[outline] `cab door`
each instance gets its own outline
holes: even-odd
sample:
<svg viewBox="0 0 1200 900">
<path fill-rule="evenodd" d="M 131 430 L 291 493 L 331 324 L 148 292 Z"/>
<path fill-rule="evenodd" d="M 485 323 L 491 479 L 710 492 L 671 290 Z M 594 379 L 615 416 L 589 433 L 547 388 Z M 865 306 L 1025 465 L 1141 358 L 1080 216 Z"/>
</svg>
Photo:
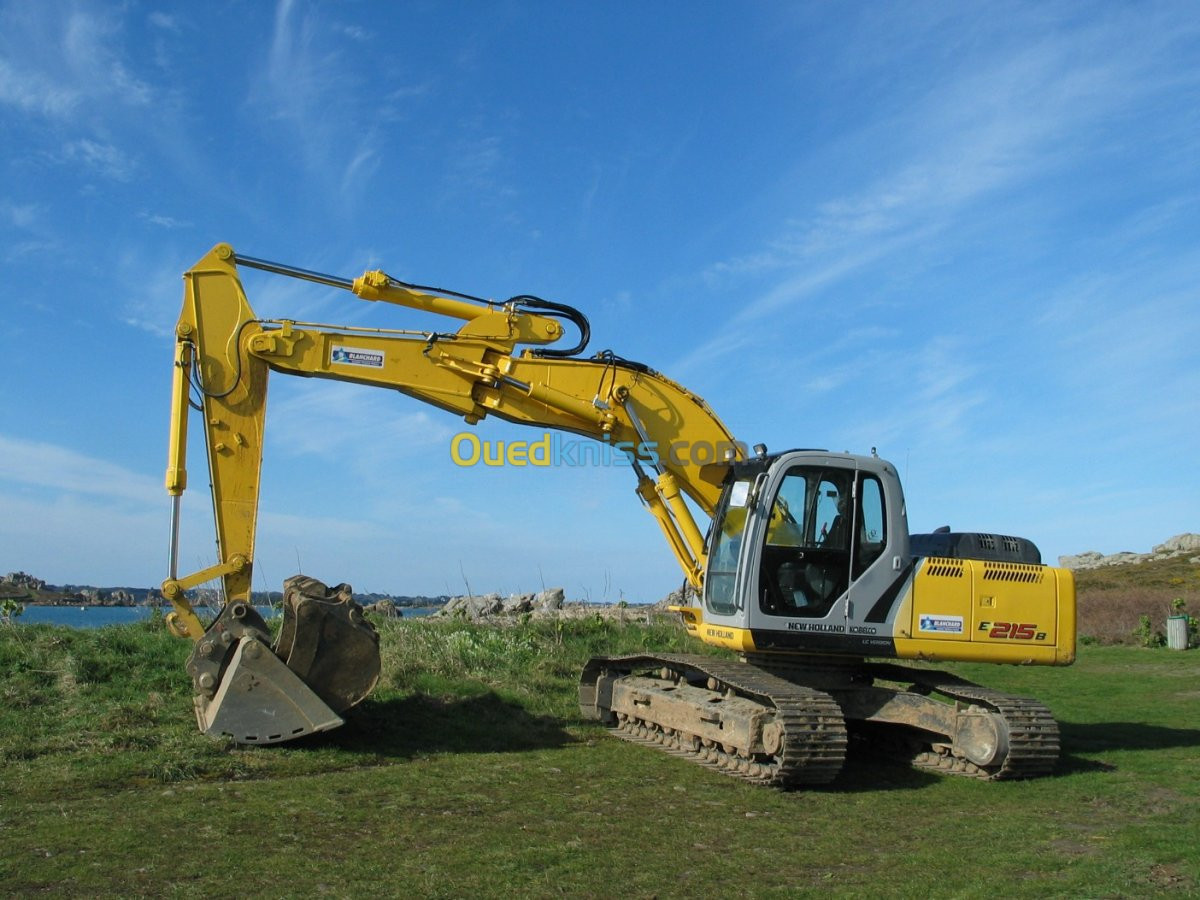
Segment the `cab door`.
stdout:
<svg viewBox="0 0 1200 900">
<path fill-rule="evenodd" d="M 856 472 L 852 509 L 852 531 L 849 539 L 850 565 L 850 581 L 843 608 L 847 637 L 866 639 L 886 637 L 889 645 L 892 629 L 887 623 L 894 617 L 895 602 L 911 573 L 907 569 L 905 557 L 896 551 L 902 542 L 895 532 L 904 527 L 903 501 L 894 485 L 899 483 L 886 472 L 861 468 Z"/>
<path fill-rule="evenodd" d="M 851 503 L 855 469 L 852 460 L 841 458 L 801 458 L 779 468 L 771 482 L 757 518 L 754 545 L 759 551 L 757 559 L 751 560 L 753 608 L 762 628 L 785 628 L 791 631 L 835 633 L 841 629 L 844 608 L 841 602 L 850 583 L 851 567 L 850 538 L 853 530 Z"/>
</svg>

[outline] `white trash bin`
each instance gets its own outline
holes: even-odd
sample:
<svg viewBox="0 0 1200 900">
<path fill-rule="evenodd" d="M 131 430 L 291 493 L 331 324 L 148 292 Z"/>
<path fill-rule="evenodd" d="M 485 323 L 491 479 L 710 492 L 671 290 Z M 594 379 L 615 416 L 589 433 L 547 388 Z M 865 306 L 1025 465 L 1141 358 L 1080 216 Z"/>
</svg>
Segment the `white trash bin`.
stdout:
<svg viewBox="0 0 1200 900">
<path fill-rule="evenodd" d="M 1188 618 L 1185 614 L 1176 616 L 1169 616 L 1166 621 L 1167 631 L 1167 646 L 1174 650 L 1185 650 L 1188 645 Z"/>
</svg>

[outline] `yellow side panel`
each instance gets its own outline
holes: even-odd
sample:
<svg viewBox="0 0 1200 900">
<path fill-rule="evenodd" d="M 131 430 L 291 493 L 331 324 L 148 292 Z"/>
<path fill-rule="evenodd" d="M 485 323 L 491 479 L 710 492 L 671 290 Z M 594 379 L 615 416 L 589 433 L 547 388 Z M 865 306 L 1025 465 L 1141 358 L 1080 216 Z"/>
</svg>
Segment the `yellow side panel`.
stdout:
<svg viewBox="0 0 1200 900">
<path fill-rule="evenodd" d="M 914 638 L 930 641 L 969 641 L 972 631 L 972 578 L 969 560 L 930 558 L 925 560 L 914 579 L 909 634 Z"/>
<path fill-rule="evenodd" d="M 1027 643 L 1017 643 L 1002 646 L 980 642 L 960 642 L 896 638 L 896 658 L 936 661 L 982 662 L 1021 665 L 1069 665 L 1074 659 L 1073 647 L 1067 655 L 1055 646 L 1040 646 Z"/>
<path fill-rule="evenodd" d="M 750 629 L 736 628 L 710 624 L 699 624 L 698 633 L 704 643 L 727 648 L 739 652 L 750 652 L 756 649 Z"/>
<path fill-rule="evenodd" d="M 1058 584 L 1059 601 L 1058 606 L 1058 653 L 1054 665 L 1068 665 L 1074 662 L 1076 654 L 1076 592 L 1074 575 L 1071 570 L 1063 568 L 1053 568 Z"/>
<path fill-rule="evenodd" d="M 1051 569 L 1042 566 L 995 562 L 972 562 L 973 590 L 978 602 L 974 605 L 973 639 L 989 642 L 1028 641 L 1053 645 L 1056 641 L 1057 620 L 1056 613 L 1057 582 Z"/>
<path fill-rule="evenodd" d="M 908 629 L 901 624 L 896 640 L 897 655 L 904 658 L 954 659 L 1016 663 L 1069 664 L 1075 656 L 1075 596 L 1073 575 L 1067 570 L 1037 565 L 957 559 L 931 558 L 924 560 L 913 582 Z"/>
</svg>

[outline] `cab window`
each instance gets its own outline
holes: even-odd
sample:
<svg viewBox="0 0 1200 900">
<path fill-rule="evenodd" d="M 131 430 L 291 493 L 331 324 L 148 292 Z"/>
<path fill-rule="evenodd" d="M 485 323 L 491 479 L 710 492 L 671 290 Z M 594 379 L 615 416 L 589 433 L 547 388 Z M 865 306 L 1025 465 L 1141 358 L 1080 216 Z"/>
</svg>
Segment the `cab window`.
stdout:
<svg viewBox="0 0 1200 900">
<path fill-rule="evenodd" d="M 809 466 L 795 466 L 786 473 L 773 500 L 759 575 L 759 602 L 763 611 L 775 615 L 824 617 L 847 588 L 850 576 L 851 503 L 852 470 Z"/>
<path fill-rule="evenodd" d="M 856 543 L 853 575 L 855 579 L 880 557 L 886 545 L 887 540 L 885 508 L 882 485 L 876 477 L 864 474 L 861 483 L 860 492 L 858 539 Z"/>
<path fill-rule="evenodd" d="M 727 615 L 734 613 L 737 607 L 735 592 L 738 562 L 747 518 L 747 509 L 752 481 L 739 480 L 731 483 L 725 493 L 717 513 L 704 587 L 705 601 L 708 609 L 716 614 Z"/>
</svg>

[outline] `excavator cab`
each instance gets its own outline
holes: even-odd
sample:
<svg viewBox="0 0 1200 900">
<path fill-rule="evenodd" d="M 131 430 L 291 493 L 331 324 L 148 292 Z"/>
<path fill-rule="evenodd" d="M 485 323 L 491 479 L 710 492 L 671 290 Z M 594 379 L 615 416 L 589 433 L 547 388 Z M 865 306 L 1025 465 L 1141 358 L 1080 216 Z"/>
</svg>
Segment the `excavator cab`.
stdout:
<svg viewBox="0 0 1200 900">
<path fill-rule="evenodd" d="M 876 605 L 883 584 L 890 588 L 904 569 L 907 531 L 902 492 L 892 466 L 879 458 L 830 454 L 823 451 L 794 451 L 731 465 L 722 499 L 714 517 L 713 548 L 705 580 L 704 621 L 718 626 L 725 638 L 714 641 L 743 651 L 761 643 L 796 645 L 798 638 L 825 651 L 877 654 L 884 648 L 872 641 L 865 647 L 863 639 L 876 636 L 881 629 L 866 630 L 861 621 Z"/>
<path fill-rule="evenodd" d="M 731 464 L 713 522 L 712 543 L 704 585 L 700 638 L 741 652 L 804 653 L 862 658 L 869 656 L 1063 665 L 1074 659 L 1074 588 L 1069 571 L 1039 565 L 1036 547 L 1020 538 L 985 534 L 909 536 L 903 492 L 894 466 L 878 457 L 805 450 L 788 452 Z M 960 547 L 970 556 L 951 555 Z"/>
</svg>

